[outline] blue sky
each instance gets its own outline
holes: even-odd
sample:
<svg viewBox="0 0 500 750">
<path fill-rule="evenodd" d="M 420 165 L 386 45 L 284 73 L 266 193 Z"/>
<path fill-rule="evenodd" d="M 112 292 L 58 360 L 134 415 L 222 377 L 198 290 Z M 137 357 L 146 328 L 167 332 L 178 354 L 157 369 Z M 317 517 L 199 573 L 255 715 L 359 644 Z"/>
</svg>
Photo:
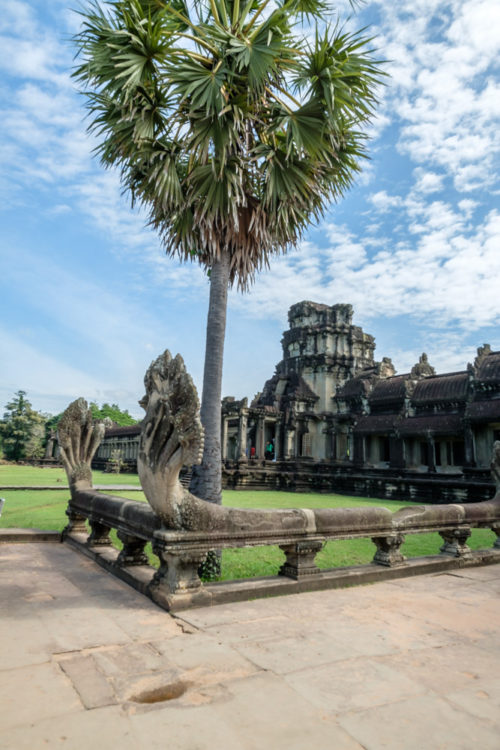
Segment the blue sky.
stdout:
<svg viewBox="0 0 500 750">
<path fill-rule="evenodd" d="M 376 337 L 376 359 L 391 356 L 398 372 L 407 372 L 423 350 L 439 372 L 464 368 L 485 341 L 500 350 L 500 178 L 500 2 L 492 0 L 374 0 L 358 11 L 352 23 L 359 27 L 371 23 L 391 78 L 381 96 L 378 118 L 371 127 L 370 161 L 346 198 L 331 209 L 320 226 L 313 227 L 297 250 L 274 260 L 270 270 L 261 274 L 249 294 L 230 293 L 223 394 L 252 397 L 273 373 L 281 354 L 280 340 L 290 304 L 306 299 L 329 304 L 349 301 L 355 308 L 354 322 Z M 208 283 L 196 265 L 181 265 L 165 257 L 155 235 L 144 228 L 144 217 L 131 209 L 114 173 L 103 171 L 90 152 L 95 144 L 85 131 L 83 102 L 70 79 L 74 51 L 68 40 L 78 27 L 78 17 L 67 9 L 67 0 L 3 0 L 0 22 L 0 411 L 16 389 L 26 389 L 35 408 L 55 414 L 80 395 L 90 400 L 117 402 L 139 417 L 145 368 L 166 348 L 182 354 L 199 388 L 202 381 Z"/>
</svg>

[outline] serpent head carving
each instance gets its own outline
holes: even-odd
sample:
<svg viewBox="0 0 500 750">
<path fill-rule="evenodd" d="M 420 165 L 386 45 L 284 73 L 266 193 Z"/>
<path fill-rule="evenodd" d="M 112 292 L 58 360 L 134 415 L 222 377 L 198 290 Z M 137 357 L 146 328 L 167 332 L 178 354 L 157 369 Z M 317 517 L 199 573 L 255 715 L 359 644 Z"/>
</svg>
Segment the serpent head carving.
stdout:
<svg viewBox="0 0 500 750">
<path fill-rule="evenodd" d="M 60 419 L 57 430 L 57 436 L 60 448 L 62 461 L 68 477 L 68 481 L 71 489 L 81 489 L 91 487 L 92 481 L 91 462 L 104 436 L 105 427 L 102 422 L 93 420 L 92 415 L 87 403 L 83 398 L 79 398 L 69 405 Z"/>
<path fill-rule="evenodd" d="M 139 443 L 138 470 L 144 492 L 151 506 L 170 526 L 179 527 L 182 501 L 189 494 L 179 483 L 179 474 L 182 466 L 201 463 L 203 447 L 203 430 L 199 415 L 199 401 L 195 386 L 185 367 L 182 357 L 178 354 L 174 359 L 168 349 L 151 364 L 144 378 L 146 393 L 140 404 L 146 411 Z"/>
</svg>

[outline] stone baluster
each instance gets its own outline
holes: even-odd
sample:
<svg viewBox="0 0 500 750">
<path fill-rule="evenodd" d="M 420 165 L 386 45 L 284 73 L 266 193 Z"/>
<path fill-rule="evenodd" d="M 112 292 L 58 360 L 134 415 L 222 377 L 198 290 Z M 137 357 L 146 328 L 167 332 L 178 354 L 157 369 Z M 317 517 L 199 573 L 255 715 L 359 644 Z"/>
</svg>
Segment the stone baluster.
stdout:
<svg viewBox="0 0 500 750">
<path fill-rule="evenodd" d="M 123 547 L 118 556 L 117 560 L 117 564 L 122 567 L 129 566 L 148 565 L 149 563 L 148 558 L 144 551 L 146 541 L 128 533 L 120 530 L 116 533 L 118 537 L 123 544 Z"/>
<path fill-rule="evenodd" d="M 75 533 L 88 535 L 88 531 L 86 523 L 86 517 L 74 511 L 70 503 L 65 512 L 68 518 L 68 522 L 63 532 L 63 536 L 64 536 L 70 533 Z"/>
<path fill-rule="evenodd" d="M 500 551 L 500 522 L 491 525 L 491 529 L 497 536 L 497 538 L 494 543 L 493 546 L 494 549 L 499 549 Z"/>
<path fill-rule="evenodd" d="M 279 571 L 279 575 L 287 576 L 296 580 L 319 573 L 320 569 L 316 566 L 315 561 L 316 555 L 321 551 L 324 542 L 320 540 L 312 540 L 310 541 L 302 541 L 287 545 L 280 545 L 280 549 L 284 552 L 286 559 Z"/>
<path fill-rule="evenodd" d="M 390 536 L 372 537 L 372 542 L 376 545 L 377 550 L 373 559 L 374 563 L 388 567 L 392 567 L 400 565 L 404 563 L 406 559 L 401 553 L 400 548 L 406 537 L 401 534 L 395 534 Z"/>
<path fill-rule="evenodd" d="M 198 571 L 209 551 L 208 547 L 204 549 L 197 548 L 191 549 L 185 547 L 178 551 L 167 550 L 162 543 L 155 540 L 152 544 L 153 553 L 159 557 L 160 565 L 149 586 L 150 597 L 162 606 L 169 608 L 169 604 L 174 596 L 178 600 L 181 595 L 191 598 L 202 590 L 203 586 Z"/>
<path fill-rule="evenodd" d="M 95 520 L 89 520 L 91 531 L 87 541 L 87 546 L 108 546 L 112 544 L 110 537 L 109 538 L 110 527 Z"/>
<path fill-rule="evenodd" d="M 440 549 L 441 554 L 456 557 L 468 557 L 471 555 L 471 551 L 466 542 L 471 534 L 471 530 L 468 526 L 462 528 L 452 529 L 438 532 L 444 541 L 443 545 Z"/>
</svg>

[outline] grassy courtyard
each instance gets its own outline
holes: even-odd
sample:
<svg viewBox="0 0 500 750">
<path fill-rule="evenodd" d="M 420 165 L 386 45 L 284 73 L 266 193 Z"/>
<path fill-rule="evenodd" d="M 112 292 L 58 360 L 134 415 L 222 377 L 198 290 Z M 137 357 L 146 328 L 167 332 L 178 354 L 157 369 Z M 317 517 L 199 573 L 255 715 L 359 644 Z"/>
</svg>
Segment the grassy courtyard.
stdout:
<svg viewBox="0 0 500 750">
<path fill-rule="evenodd" d="M 6 502 L 0 522 L 0 527 L 18 527 L 62 530 L 66 522 L 65 511 L 69 494 L 66 484 L 66 478 L 63 469 L 21 467 L 3 464 L 0 468 L 0 485 L 33 486 L 28 490 L 10 490 L 0 491 L 0 496 L 5 497 Z M 245 508 L 314 508 L 384 506 L 393 512 L 409 504 L 402 502 L 354 497 L 332 494 L 293 493 L 272 491 L 246 492 L 226 490 L 223 495 L 224 505 Z M 278 547 L 261 547 L 263 548 L 224 550 L 223 555 L 223 580 L 274 575 L 284 560 L 284 555 Z M 328 542 L 316 559 L 320 568 L 340 567 L 365 563 L 373 559 L 374 545 L 367 539 Z M 408 536 L 401 550 L 408 558 L 438 553 L 442 540 L 437 533 Z M 126 474 L 114 475 L 94 471 L 94 484 L 128 484 L 139 486 L 138 475 Z M 495 535 L 491 530 L 475 529 L 468 543 L 473 549 L 488 548 L 493 545 Z M 146 500 L 140 491 L 121 491 L 114 494 L 136 500 Z M 61 490 L 37 490 L 36 486 L 61 484 Z M 156 558 L 151 555 L 151 562 L 155 565 Z M 115 543 L 119 546 L 118 539 L 113 535 Z"/>
</svg>

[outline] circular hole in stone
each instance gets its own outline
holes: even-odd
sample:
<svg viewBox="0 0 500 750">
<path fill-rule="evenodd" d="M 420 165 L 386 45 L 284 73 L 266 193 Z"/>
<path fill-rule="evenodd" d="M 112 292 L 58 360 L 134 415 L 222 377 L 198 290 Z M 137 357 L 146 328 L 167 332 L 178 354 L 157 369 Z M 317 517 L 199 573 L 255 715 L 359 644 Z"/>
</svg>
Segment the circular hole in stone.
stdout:
<svg viewBox="0 0 500 750">
<path fill-rule="evenodd" d="M 130 698 L 131 701 L 142 704 L 150 704 L 167 701 L 174 700 L 180 697 L 185 693 L 190 684 L 182 681 L 178 681 L 152 689 L 146 690 Z"/>
</svg>

